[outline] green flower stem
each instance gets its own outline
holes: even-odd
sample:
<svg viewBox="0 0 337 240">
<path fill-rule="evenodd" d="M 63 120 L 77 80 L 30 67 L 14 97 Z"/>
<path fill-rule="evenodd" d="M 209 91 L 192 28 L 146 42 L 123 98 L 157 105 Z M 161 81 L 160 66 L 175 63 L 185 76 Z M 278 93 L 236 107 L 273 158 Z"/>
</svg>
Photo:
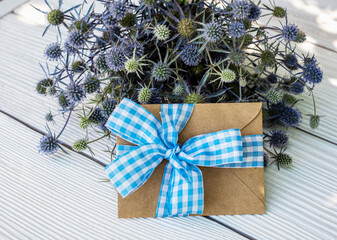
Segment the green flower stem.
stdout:
<svg viewBox="0 0 337 240">
<path fill-rule="evenodd" d="M 105 134 L 107 135 L 103 135 L 103 136 L 98 138 L 91 141 L 88 141 L 87 144 L 89 144 L 100 140 L 108 136 L 110 134 Z"/>
</svg>

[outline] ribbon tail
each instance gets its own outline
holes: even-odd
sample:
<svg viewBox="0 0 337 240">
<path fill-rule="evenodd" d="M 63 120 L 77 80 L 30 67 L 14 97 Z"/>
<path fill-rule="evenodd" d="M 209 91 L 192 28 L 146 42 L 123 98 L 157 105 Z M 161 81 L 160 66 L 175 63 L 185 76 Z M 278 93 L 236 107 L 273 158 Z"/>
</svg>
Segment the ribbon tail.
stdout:
<svg viewBox="0 0 337 240">
<path fill-rule="evenodd" d="M 120 156 L 105 168 L 108 176 L 111 182 L 123 198 L 127 196 L 136 190 L 146 182 L 153 172 L 156 167 L 163 159 L 162 147 L 161 148 L 154 144 L 151 144 L 138 147 L 134 147 L 133 150 L 121 156 Z"/>
<path fill-rule="evenodd" d="M 170 217 L 187 216 L 190 214 L 202 214 L 203 211 L 204 201 L 203 183 L 201 170 L 197 167 L 193 165 L 188 164 L 187 168 L 189 169 L 188 174 L 190 177 L 191 181 L 186 181 L 186 179 L 181 175 L 177 169 L 173 168 L 171 164 L 169 163 L 165 166 L 165 170 L 160 191 L 157 208 L 156 217 Z"/>
</svg>

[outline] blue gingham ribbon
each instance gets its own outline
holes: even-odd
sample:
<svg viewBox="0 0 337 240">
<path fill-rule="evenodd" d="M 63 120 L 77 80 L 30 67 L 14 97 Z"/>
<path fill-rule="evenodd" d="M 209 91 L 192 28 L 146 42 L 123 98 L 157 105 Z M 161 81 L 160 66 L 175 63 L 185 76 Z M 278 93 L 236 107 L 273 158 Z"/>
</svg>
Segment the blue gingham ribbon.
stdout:
<svg viewBox="0 0 337 240">
<path fill-rule="evenodd" d="M 161 123 L 155 116 L 145 109 L 129 99 L 123 99 L 111 115 L 106 125 L 110 130 L 120 137 L 137 146 L 118 145 L 117 150 L 118 157 L 106 168 L 107 173 L 114 186 L 122 197 L 126 197 L 144 184 L 151 175 L 160 162 L 164 159 L 168 160 L 164 173 L 156 213 L 156 217 L 186 216 L 190 214 L 202 214 L 204 204 L 203 183 L 202 174 L 198 166 L 233 168 L 263 167 L 263 135 L 257 135 L 241 136 L 240 129 L 230 129 L 196 136 L 188 140 L 182 146 L 178 143 L 178 136 L 188 121 L 193 111 L 194 104 L 161 104 Z"/>
</svg>

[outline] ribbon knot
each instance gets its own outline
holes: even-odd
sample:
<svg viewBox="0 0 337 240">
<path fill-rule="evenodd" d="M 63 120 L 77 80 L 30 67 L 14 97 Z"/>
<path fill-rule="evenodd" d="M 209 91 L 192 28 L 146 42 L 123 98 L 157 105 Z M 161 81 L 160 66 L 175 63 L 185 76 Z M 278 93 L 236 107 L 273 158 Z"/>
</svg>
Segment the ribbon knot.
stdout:
<svg viewBox="0 0 337 240">
<path fill-rule="evenodd" d="M 127 196 L 143 185 L 163 159 L 168 160 L 164 173 L 157 208 L 156 217 L 179 216 L 186 216 L 190 214 L 203 214 L 203 186 L 202 173 L 197 166 L 218 167 L 263 167 L 263 135 L 241 136 L 240 129 L 229 129 L 217 132 L 204 134 L 190 138 L 181 146 L 178 142 L 178 136 L 187 123 L 193 111 L 194 104 L 161 104 L 161 122 L 151 113 L 129 99 L 123 99 L 111 115 L 106 125 L 116 135 L 137 146 L 123 145 L 117 145 L 117 157 L 106 169 L 113 184 L 122 197 Z"/>
</svg>

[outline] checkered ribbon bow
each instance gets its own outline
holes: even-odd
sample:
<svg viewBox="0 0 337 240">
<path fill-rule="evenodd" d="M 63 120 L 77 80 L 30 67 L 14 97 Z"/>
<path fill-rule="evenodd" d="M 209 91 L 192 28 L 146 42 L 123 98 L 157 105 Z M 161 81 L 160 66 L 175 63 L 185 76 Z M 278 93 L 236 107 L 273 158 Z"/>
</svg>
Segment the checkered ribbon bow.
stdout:
<svg viewBox="0 0 337 240">
<path fill-rule="evenodd" d="M 186 216 L 190 214 L 203 214 L 203 184 L 202 173 L 197 166 L 218 167 L 263 167 L 263 146 L 262 135 L 241 136 L 240 129 L 230 129 L 217 132 L 199 135 L 188 140 L 182 146 L 178 143 L 178 136 L 188 121 L 193 111 L 194 104 L 161 104 L 161 122 L 148 111 L 129 99 L 124 99 L 116 108 L 110 117 L 106 125 L 110 130 L 120 137 L 137 146 L 118 145 L 117 152 L 118 157 L 106 168 L 109 178 L 122 197 L 126 197 L 144 184 L 163 159 L 168 160 L 164 173 L 157 208 L 156 217 L 181 216 Z"/>
</svg>

